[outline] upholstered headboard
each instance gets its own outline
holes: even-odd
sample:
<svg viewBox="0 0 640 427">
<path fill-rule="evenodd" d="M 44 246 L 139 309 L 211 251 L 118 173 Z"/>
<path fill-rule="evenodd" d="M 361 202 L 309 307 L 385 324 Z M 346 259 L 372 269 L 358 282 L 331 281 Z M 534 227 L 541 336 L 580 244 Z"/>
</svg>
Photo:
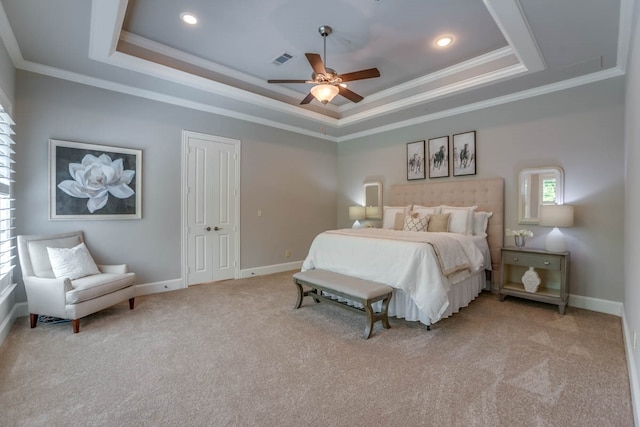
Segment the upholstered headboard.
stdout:
<svg viewBox="0 0 640 427">
<path fill-rule="evenodd" d="M 389 199 L 384 205 L 399 206 L 411 204 L 417 204 L 428 206 L 448 205 L 453 206 L 469 206 L 478 205 L 478 211 L 494 212 L 489 220 L 487 231 L 492 263 L 493 272 L 498 272 L 500 268 L 500 251 L 503 244 L 504 226 L 504 178 L 492 178 L 490 179 L 462 180 L 438 182 L 425 182 L 418 184 L 402 184 L 390 186 Z"/>
</svg>

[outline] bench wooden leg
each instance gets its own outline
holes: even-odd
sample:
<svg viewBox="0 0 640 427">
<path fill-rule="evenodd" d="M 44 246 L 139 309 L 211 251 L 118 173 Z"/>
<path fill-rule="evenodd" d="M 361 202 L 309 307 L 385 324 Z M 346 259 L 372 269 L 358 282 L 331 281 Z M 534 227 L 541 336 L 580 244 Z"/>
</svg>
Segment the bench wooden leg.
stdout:
<svg viewBox="0 0 640 427">
<path fill-rule="evenodd" d="M 31 328 L 35 328 L 37 325 L 38 318 L 38 314 L 36 314 L 30 313 L 30 326 Z"/>
<path fill-rule="evenodd" d="M 372 334 L 373 328 L 375 322 L 374 317 L 375 319 L 375 314 L 369 302 L 363 305 L 367 315 L 367 323 L 364 334 L 365 339 L 369 339 Z"/>
<path fill-rule="evenodd" d="M 388 319 L 388 307 L 390 302 L 391 296 L 391 294 L 383 300 L 382 307 L 382 318 L 381 320 L 384 328 L 386 329 L 390 329 L 390 325 Z"/>
</svg>

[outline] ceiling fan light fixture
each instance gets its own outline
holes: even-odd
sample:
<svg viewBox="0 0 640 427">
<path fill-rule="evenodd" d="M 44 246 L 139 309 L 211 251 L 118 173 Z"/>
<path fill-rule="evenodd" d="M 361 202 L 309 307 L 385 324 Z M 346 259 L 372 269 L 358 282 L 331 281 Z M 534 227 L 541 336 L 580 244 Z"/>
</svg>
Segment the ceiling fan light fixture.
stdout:
<svg viewBox="0 0 640 427">
<path fill-rule="evenodd" d="M 310 90 L 311 94 L 319 101 L 324 104 L 326 104 L 332 100 L 339 92 L 338 87 L 330 84 L 320 84 L 313 86 Z"/>
</svg>

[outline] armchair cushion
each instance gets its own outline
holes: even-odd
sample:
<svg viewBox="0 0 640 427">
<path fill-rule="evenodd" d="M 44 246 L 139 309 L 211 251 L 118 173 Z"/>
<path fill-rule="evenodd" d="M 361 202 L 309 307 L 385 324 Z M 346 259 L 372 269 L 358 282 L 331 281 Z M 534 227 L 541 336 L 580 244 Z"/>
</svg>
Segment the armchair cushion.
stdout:
<svg viewBox="0 0 640 427">
<path fill-rule="evenodd" d="M 28 254 L 33 272 L 33 275 L 44 278 L 55 278 L 49 258 L 47 247 L 67 248 L 71 248 L 81 243 L 80 237 L 78 235 L 74 235 L 44 240 L 32 240 L 27 242 Z M 29 271 L 25 274 L 29 275 Z"/>
<path fill-rule="evenodd" d="M 102 273 L 77 279 L 71 282 L 73 289 L 66 293 L 66 304 L 75 304 L 102 296 L 114 292 L 132 285 L 135 279 L 135 273 L 116 274 L 106 273 Z"/>
<path fill-rule="evenodd" d="M 67 277 L 72 280 L 100 273 L 94 261 L 84 243 L 81 243 L 73 248 L 67 248 L 47 247 L 50 262 L 55 278 L 63 278 Z"/>
</svg>

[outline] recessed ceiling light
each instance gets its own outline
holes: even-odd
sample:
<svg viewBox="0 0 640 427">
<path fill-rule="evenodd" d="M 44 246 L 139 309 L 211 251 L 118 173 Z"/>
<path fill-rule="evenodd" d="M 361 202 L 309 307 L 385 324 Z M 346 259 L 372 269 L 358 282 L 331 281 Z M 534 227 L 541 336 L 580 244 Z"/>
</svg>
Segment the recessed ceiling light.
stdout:
<svg viewBox="0 0 640 427">
<path fill-rule="evenodd" d="M 187 12 L 182 12 L 184 13 L 181 13 L 180 17 L 182 21 L 188 24 L 193 25 L 197 24 L 198 20 L 196 16 L 192 14 Z"/>
<path fill-rule="evenodd" d="M 443 37 L 439 37 L 435 42 L 435 44 L 439 47 L 444 47 L 448 46 L 453 43 L 453 37 L 449 36 L 441 36 Z"/>
</svg>

